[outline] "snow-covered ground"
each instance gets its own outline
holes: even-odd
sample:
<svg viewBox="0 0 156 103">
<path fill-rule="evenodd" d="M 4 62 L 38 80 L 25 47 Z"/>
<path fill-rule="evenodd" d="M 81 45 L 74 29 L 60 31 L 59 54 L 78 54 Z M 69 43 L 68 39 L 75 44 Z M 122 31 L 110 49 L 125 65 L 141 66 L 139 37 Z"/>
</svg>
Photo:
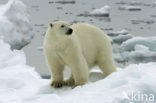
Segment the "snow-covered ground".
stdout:
<svg viewBox="0 0 156 103">
<path fill-rule="evenodd" d="M 34 68 L 30 67 L 25 64 L 25 56 L 22 50 L 17 50 L 11 51 L 11 50 L 9 45 L 0 40 L 0 48 L 1 52 L 0 57 L 0 103 L 97 103 L 95 102 L 102 103 L 154 103 L 156 102 L 155 98 L 156 94 L 156 83 L 155 85 L 156 79 L 156 63 L 141 64 L 135 65 L 137 64 L 132 64 L 125 68 L 118 68 L 118 72 L 113 73 L 106 78 L 95 82 L 90 82 L 83 86 L 72 89 L 69 87 L 64 87 L 60 89 L 56 89 L 49 86 L 50 80 L 41 79 L 37 72 L 35 72 Z M 95 73 L 92 72 L 92 77 L 98 78 L 99 72 L 94 71 Z M 140 97 L 145 94 L 147 96 Z M 136 95 L 134 99 L 133 95 Z"/>
<path fill-rule="evenodd" d="M 17 0 L 10 0 L 7 4 L 4 5 L 0 5 L 0 38 L 1 38 L 6 42 L 10 44 L 12 49 L 20 49 L 29 43 L 30 43 L 31 39 L 32 39 L 34 34 L 32 32 L 32 27 L 29 20 L 26 7 L 25 6 L 21 1 Z"/>
</svg>

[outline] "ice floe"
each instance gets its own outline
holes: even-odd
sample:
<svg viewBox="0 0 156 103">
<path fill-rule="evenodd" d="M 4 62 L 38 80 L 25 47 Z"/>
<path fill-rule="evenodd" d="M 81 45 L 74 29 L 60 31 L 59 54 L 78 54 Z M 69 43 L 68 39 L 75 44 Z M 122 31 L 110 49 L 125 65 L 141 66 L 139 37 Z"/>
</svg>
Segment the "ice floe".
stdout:
<svg viewBox="0 0 156 103">
<path fill-rule="evenodd" d="M 34 35 L 32 32 L 32 27 L 31 25 L 28 17 L 29 17 L 27 12 L 26 7 L 21 1 L 17 0 L 10 0 L 7 4 L 3 5 L 0 6 L 0 37 L 1 38 L 6 42 L 10 44 L 12 49 L 20 49 L 29 43 L 30 43 Z"/>
<path fill-rule="evenodd" d="M 136 11 L 140 11 L 141 9 L 141 7 L 137 6 L 132 6 L 126 5 L 128 6 L 121 6 L 120 5 L 119 10 L 123 10 Z"/>
</svg>

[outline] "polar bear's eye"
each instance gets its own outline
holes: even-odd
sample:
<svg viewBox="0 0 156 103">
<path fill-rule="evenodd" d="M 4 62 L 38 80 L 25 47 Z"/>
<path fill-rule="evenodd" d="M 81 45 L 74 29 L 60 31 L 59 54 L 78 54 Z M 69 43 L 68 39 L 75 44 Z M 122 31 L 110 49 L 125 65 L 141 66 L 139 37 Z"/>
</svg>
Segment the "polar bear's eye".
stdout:
<svg viewBox="0 0 156 103">
<path fill-rule="evenodd" d="M 66 26 L 62 25 L 61 24 L 61 28 L 64 28 Z"/>
</svg>

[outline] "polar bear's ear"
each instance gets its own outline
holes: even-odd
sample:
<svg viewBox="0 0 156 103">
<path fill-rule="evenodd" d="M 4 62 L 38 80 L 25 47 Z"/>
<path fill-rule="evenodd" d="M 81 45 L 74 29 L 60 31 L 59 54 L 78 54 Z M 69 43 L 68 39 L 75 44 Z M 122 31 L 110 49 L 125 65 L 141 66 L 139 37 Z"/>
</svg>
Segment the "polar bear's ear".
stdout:
<svg viewBox="0 0 156 103">
<path fill-rule="evenodd" d="M 53 24 L 51 23 L 48 24 L 50 25 L 48 26 L 53 27 Z"/>
</svg>

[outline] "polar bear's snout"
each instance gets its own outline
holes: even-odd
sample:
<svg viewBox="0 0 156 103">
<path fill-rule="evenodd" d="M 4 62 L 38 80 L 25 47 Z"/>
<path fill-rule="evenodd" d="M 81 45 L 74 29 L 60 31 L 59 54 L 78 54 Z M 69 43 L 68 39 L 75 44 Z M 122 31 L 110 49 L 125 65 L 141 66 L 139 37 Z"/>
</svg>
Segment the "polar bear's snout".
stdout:
<svg viewBox="0 0 156 103">
<path fill-rule="evenodd" d="M 71 28 L 69 28 L 66 33 L 67 35 L 71 35 L 73 31 Z"/>
</svg>

